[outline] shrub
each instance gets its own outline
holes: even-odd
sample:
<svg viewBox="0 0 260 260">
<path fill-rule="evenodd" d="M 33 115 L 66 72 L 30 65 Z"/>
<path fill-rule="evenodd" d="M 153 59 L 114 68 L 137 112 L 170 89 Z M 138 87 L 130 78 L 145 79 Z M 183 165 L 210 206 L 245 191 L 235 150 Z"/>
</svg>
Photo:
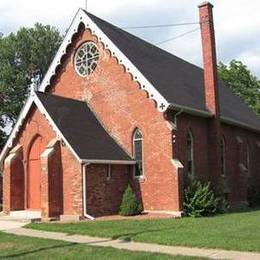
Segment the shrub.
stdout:
<svg viewBox="0 0 260 260">
<path fill-rule="evenodd" d="M 140 214 L 143 210 L 142 204 L 140 204 L 137 200 L 135 195 L 130 185 L 128 185 L 128 186 L 124 193 L 121 204 L 119 212 L 120 215 L 125 216 L 132 216 Z"/>
<path fill-rule="evenodd" d="M 190 181 L 190 182 L 184 192 L 184 210 L 187 215 L 193 217 L 211 216 L 212 215 L 225 212 L 227 208 L 227 203 L 223 196 L 218 196 L 211 187 L 211 183 L 202 183 L 194 179 Z"/>
</svg>

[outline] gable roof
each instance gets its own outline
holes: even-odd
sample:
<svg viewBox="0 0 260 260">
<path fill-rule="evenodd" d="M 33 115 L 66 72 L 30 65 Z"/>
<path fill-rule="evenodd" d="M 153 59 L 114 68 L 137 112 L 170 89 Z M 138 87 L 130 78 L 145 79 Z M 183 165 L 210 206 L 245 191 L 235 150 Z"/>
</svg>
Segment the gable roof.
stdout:
<svg viewBox="0 0 260 260">
<path fill-rule="evenodd" d="M 109 23 L 89 13 L 87 14 L 98 26 L 145 76 L 166 99 L 171 104 L 181 107 L 186 107 L 197 110 L 208 112 L 204 99 L 204 86 L 203 69 L 175 56 Z M 233 93 L 231 89 L 224 85 L 223 82 L 219 81 L 219 89 L 220 109 L 221 117 L 227 121 L 241 123 L 246 126 L 251 127 L 259 131 L 260 129 L 260 117 L 255 114 L 240 98 Z"/>
<path fill-rule="evenodd" d="M 183 60 L 113 25 L 81 9 L 79 9 L 73 20 L 67 33 L 46 74 L 40 86 L 39 90 L 45 92 L 51 81 L 52 77 L 56 74 L 57 68 L 61 63 L 61 59 L 67 52 L 67 48 L 72 42 L 72 38 L 78 31 L 80 23 L 83 23 L 87 29 L 90 29 L 93 35 L 96 35 L 98 40 L 104 44 L 104 47 L 110 51 L 112 56 L 118 59 L 119 64 L 123 64 L 128 72 L 132 74 L 134 80 L 140 84 L 140 89 L 148 92 L 148 97 L 156 102 L 157 109 L 161 112 L 165 112 L 168 108 L 181 109 L 189 113 L 194 113 L 202 116 L 211 117 L 212 115 L 205 106 L 204 97 L 204 92 L 203 69 Z M 260 118 L 252 111 L 227 87 L 221 82 L 219 82 L 219 88 L 221 120 L 229 124 L 241 126 L 248 129 L 260 132 Z M 5 155 L 12 146 L 15 139 L 33 103 L 37 103 L 42 109 L 44 113 L 48 113 L 42 102 L 51 102 L 51 99 L 55 97 L 45 99 L 41 93 L 36 95 L 30 96 L 25 105 L 0 155 L 0 163 L 2 163 Z M 56 125 L 60 121 L 58 120 L 55 124 L 53 120 L 49 115 L 49 119 L 52 123 L 57 133 L 63 135 Z M 85 153 L 84 146 L 77 151 L 81 156 Z M 79 140 L 69 140 L 75 145 L 80 144 Z M 58 112 L 50 111 L 55 119 Z M 70 138 L 71 132 L 67 129 L 66 135 Z M 126 153 L 122 158 L 130 158 Z M 72 150 L 75 156 L 79 159 L 78 155 Z M 100 154 L 100 158 L 105 157 Z"/>
<path fill-rule="evenodd" d="M 46 74 L 43 79 L 41 84 L 39 88 L 40 91 L 45 92 L 48 86 L 50 86 L 52 77 L 56 74 L 57 68 L 62 62 L 62 57 L 67 53 L 68 47 L 72 42 L 73 36 L 77 33 L 79 29 L 81 24 L 84 24 L 85 28 L 91 30 L 92 34 L 96 36 L 99 41 L 103 43 L 105 49 L 109 50 L 112 56 L 118 58 L 118 63 L 124 65 L 127 71 L 133 76 L 133 80 L 139 83 L 141 89 L 147 92 L 149 98 L 155 101 L 157 109 L 161 112 L 166 111 L 169 106 L 169 104 L 163 96 L 149 81 L 136 67 L 128 58 L 111 40 L 96 24 L 87 14 L 83 9 L 79 9 L 72 22 L 63 41 L 52 62 Z"/>
<path fill-rule="evenodd" d="M 25 105 L 14 128 L 9 137 L 8 140 L 0 154 L 0 165 L 2 165 L 4 158 L 13 145 L 13 143 L 23 124 L 33 104 L 35 104 L 41 113 L 44 114 L 57 136 L 62 139 L 80 163 L 95 163 L 118 164 L 135 164 L 135 162 L 122 148 L 106 131 L 98 120 L 85 102 L 62 97 L 46 93 L 36 92 L 31 95 Z"/>
<path fill-rule="evenodd" d="M 157 109 L 161 112 L 166 111 L 169 107 L 175 109 L 182 109 L 189 113 L 194 113 L 201 116 L 212 117 L 212 113 L 206 108 L 204 100 L 204 90 L 203 69 L 171 54 L 107 22 L 81 9 L 79 9 L 73 20 L 61 46 L 60 47 L 40 86 L 39 90 L 44 92 L 50 84 L 52 78 L 56 73 L 56 69 L 61 63 L 62 56 L 66 54 L 68 45 L 72 42 L 73 35 L 77 33 L 81 23 L 83 23 L 87 29 L 90 29 L 93 35 L 96 35 L 98 40 L 103 43 L 104 47 L 110 51 L 112 56 L 118 59 L 119 64 L 123 64 L 128 72 L 132 74 L 134 80 L 140 84 L 140 89 L 144 90 L 148 93 L 148 97 L 156 102 Z M 236 125 L 255 131 L 260 132 L 260 118 L 246 105 L 227 87 L 220 81 L 219 86 L 220 104 L 221 120 L 229 124 Z"/>
<path fill-rule="evenodd" d="M 134 161 L 130 157 L 116 142 L 106 131 L 85 102 L 80 101 L 40 92 L 35 93 L 51 118 L 64 137 L 81 160 L 92 161 Z"/>
</svg>

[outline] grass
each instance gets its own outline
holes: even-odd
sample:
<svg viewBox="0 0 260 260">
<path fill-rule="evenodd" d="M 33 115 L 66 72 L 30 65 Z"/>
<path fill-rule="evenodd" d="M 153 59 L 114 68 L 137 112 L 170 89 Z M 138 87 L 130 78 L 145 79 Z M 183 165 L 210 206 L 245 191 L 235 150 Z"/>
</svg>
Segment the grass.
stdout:
<svg viewBox="0 0 260 260">
<path fill-rule="evenodd" d="M 11 235 L 0 232 L 0 259 L 5 259 L 9 258 L 16 259 L 84 259 L 108 260 L 106 259 L 120 260 L 125 259 L 164 260 L 174 259 L 179 260 L 203 259 L 202 258 L 179 256 L 172 256 L 160 254 L 155 254 L 139 252 L 130 252 L 132 251 L 114 249 L 109 247 L 97 247 L 59 241 L 44 239 L 32 238 L 20 236 Z"/>
<path fill-rule="evenodd" d="M 219 248 L 228 250 L 249 251 L 256 251 L 260 252 L 260 209 L 255 211 L 225 214 L 213 217 L 203 218 L 164 219 L 162 220 L 133 220 L 85 222 L 69 224 L 54 223 L 48 224 L 29 224 L 28 228 L 51 231 L 64 232 L 70 234 L 78 234 L 103 237 L 109 237 L 115 239 L 123 239 L 169 245 L 212 248 Z"/>
</svg>

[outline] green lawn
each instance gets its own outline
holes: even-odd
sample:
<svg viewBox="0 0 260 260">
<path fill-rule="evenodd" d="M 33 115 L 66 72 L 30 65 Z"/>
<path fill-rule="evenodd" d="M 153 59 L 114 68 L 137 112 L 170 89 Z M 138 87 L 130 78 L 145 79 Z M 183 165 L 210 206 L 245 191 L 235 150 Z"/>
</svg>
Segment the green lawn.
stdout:
<svg viewBox="0 0 260 260">
<path fill-rule="evenodd" d="M 201 258 L 178 256 L 174 257 L 166 255 L 160 254 L 156 254 L 137 252 L 133 252 L 125 250 L 120 250 L 111 248 L 97 247 L 59 241 L 44 239 L 33 238 L 18 236 L 11 235 L 0 232 L 0 259 L 6 259 L 8 258 L 17 259 L 85 259 L 106 260 L 111 259 L 116 260 L 129 259 L 162 260 L 171 259 L 182 260 L 201 259 Z"/>
<path fill-rule="evenodd" d="M 167 245 L 172 245 L 198 247 L 219 248 L 230 250 L 249 251 L 256 251 L 260 252 L 260 209 L 255 211 L 236 213 L 232 213 L 206 218 L 191 218 L 175 219 L 153 220 L 144 220 L 98 221 L 67 224 L 54 223 L 48 224 L 30 224 L 28 228 L 38 229 L 51 231 L 64 232 L 70 234 L 79 234 L 104 237 L 110 237 L 114 239 L 123 239 L 148 242 Z"/>
</svg>

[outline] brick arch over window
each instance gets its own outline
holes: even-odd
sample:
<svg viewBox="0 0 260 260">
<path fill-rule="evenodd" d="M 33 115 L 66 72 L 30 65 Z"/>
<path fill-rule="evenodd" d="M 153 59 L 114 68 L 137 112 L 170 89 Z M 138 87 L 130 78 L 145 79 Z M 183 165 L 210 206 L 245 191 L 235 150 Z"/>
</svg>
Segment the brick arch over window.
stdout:
<svg viewBox="0 0 260 260">
<path fill-rule="evenodd" d="M 195 171 L 194 156 L 194 137 L 193 133 L 191 129 L 189 129 L 187 133 L 186 140 L 186 157 L 187 167 L 186 172 L 187 170 L 188 175 L 194 175 Z"/>
</svg>

